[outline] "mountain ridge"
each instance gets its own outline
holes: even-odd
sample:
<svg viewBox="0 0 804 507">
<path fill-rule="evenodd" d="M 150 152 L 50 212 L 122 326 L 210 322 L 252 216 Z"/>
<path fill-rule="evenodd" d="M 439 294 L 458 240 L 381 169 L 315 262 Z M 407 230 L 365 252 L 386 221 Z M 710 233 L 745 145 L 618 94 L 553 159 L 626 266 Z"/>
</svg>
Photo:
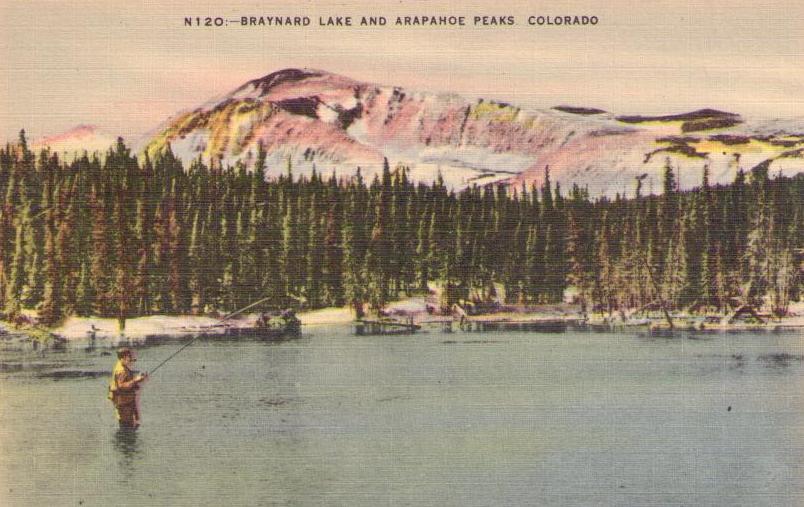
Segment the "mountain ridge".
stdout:
<svg viewBox="0 0 804 507">
<path fill-rule="evenodd" d="M 704 108 L 685 113 L 649 116 L 619 115 L 591 107 L 561 105 L 546 109 L 526 109 L 506 102 L 464 98 L 456 93 L 435 93 L 360 81 L 324 70 L 287 68 L 248 81 L 233 90 L 195 108 L 175 114 L 138 143 L 138 152 L 153 155 L 168 147 L 186 163 L 199 157 L 213 164 L 254 164 L 259 143 L 266 149 L 269 177 L 291 165 L 295 174 L 309 174 L 313 169 L 348 177 L 359 167 L 366 178 L 379 173 L 386 158 L 392 166 L 406 166 L 413 180 L 432 181 L 441 173 L 448 185 L 457 189 L 474 184 L 502 183 L 519 186 L 541 183 L 545 167 L 549 166 L 552 179 L 566 188 L 574 184 L 588 188 L 592 195 L 612 195 L 633 190 L 635 177 L 646 174 L 658 189 L 666 163 L 674 166 L 681 189 L 699 185 L 704 165 L 709 167 L 712 183 L 730 183 L 738 171 L 764 164 L 772 171 L 790 175 L 804 170 L 804 121 L 776 121 L 760 127 L 736 113 Z"/>
</svg>

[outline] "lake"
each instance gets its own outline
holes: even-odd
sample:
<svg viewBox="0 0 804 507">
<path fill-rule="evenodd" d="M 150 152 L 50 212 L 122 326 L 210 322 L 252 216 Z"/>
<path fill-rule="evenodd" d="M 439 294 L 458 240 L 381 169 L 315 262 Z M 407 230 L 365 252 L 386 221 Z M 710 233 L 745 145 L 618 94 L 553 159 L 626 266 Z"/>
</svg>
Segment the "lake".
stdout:
<svg viewBox="0 0 804 507">
<path fill-rule="evenodd" d="M 135 433 L 119 432 L 105 389 L 115 359 L 108 350 L 49 352 L 0 351 L 0 505 L 520 505 L 804 505 L 804 348 L 801 334 L 721 334 L 667 338 L 608 333 L 422 333 L 410 336 L 355 337 L 349 327 L 310 327 L 299 340 L 276 343 L 198 340 L 159 370 L 144 387 L 142 399 L 143 426 Z M 179 348 L 181 341 L 139 349 L 138 367 L 148 371 Z"/>
</svg>

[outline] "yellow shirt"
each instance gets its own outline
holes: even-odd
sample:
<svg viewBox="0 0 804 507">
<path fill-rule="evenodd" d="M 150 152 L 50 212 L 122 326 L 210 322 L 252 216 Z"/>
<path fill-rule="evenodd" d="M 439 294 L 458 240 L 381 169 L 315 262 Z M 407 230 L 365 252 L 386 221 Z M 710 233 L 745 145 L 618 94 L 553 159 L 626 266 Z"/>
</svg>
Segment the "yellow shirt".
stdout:
<svg viewBox="0 0 804 507">
<path fill-rule="evenodd" d="M 121 396 L 127 399 L 124 401 L 134 401 L 132 396 L 137 387 L 136 386 L 132 389 L 123 389 L 119 387 L 119 383 L 130 381 L 133 377 L 133 372 L 126 367 L 121 360 L 117 360 L 113 369 L 109 384 L 109 399 L 116 403 L 121 400 Z M 128 400 L 131 396 L 133 400 Z"/>
</svg>

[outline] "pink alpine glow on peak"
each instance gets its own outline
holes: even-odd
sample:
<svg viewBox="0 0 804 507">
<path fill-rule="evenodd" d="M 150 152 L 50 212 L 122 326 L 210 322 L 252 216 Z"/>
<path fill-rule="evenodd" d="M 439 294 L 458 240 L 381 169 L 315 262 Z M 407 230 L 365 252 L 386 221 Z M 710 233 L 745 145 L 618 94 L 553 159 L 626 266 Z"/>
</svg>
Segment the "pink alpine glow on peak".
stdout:
<svg viewBox="0 0 804 507">
<path fill-rule="evenodd" d="M 619 116 L 591 107 L 563 105 L 548 109 L 525 109 L 512 104 L 370 83 L 315 69 L 283 69 L 252 80 L 225 95 L 172 118 L 143 143 L 144 150 L 154 154 L 170 145 L 174 153 L 187 162 L 200 156 L 233 164 L 239 160 L 252 165 L 260 142 L 267 151 L 268 176 L 290 165 L 295 174 L 308 174 L 313 170 L 350 178 L 360 166 L 365 179 L 381 172 L 385 157 L 392 167 L 400 165 L 410 168 L 411 177 L 423 181 L 434 180 L 440 173 L 450 187 L 459 188 L 474 184 L 504 183 L 518 186 L 539 184 L 548 165 L 552 180 L 567 188 L 574 184 L 587 188 L 592 195 L 611 195 L 633 191 L 635 177 L 647 173 L 655 190 L 668 163 L 676 169 L 682 188 L 699 185 L 704 165 L 709 166 L 712 183 L 729 183 L 738 170 L 769 161 L 772 171 L 791 175 L 804 169 L 804 134 L 804 123 L 786 123 L 750 124 L 737 114 L 710 109 L 659 116 Z"/>
</svg>

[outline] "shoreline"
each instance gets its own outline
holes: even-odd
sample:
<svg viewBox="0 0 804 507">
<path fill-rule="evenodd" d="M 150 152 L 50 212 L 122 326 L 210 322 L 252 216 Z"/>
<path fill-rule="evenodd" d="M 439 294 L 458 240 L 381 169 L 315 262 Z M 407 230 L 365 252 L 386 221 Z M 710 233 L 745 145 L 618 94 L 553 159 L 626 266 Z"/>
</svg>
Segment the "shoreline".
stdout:
<svg viewBox="0 0 804 507">
<path fill-rule="evenodd" d="M 485 322 L 503 332 L 507 324 L 523 326 L 554 323 L 563 324 L 578 330 L 619 332 L 628 331 L 658 334 L 688 333 L 703 334 L 754 332 L 784 332 L 804 329 L 804 302 L 791 304 L 791 316 L 762 323 L 741 321 L 728 323 L 729 317 L 722 315 L 697 315 L 683 314 L 673 315 L 674 329 L 670 329 L 664 317 L 653 316 L 623 320 L 619 317 L 606 317 L 596 314 L 587 319 L 581 316 L 577 306 L 565 304 L 515 308 L 503 306 L 500 311 L 460 317 L 431 314 L 427 312 L 427 300 L 423 297 L 411 297 L 388 304 L 383 319 L 420 324 L 432 329 L 451 323 L 449 329 L 460 329 L 460 324 Z M 70 346 L 89 346 L 112 347 L 122 344 L 136 345 L 164 342 L 196 336 L 222 337 L 228 332 L 253 328 L 260 313 L 250 313 L 221 322 L 220 318 L 194 315 L 155 315 L 127 319 L 124 332 L 119 332 L 117 319 L 96 317 L 69 317 L 59 326 L 47 329 L 37 327 L 15 328 L 6 322 L 0 322 L 0 336 L 24 338 L 36 343 L 34 349 L 47 347 L 53 343 Z M 297 313 L 297 317 L 305 328 L 348 325 L 356 322 L 351 307 L 331 307 Z"/>
<path fill-rule="evenodd" d="M 225 332 L 250 329 L 254 327 L 260 313 L 238 315 L 223 322 L 218 318 L 210 316 L 186 315 L 153 315 L 127 319 L 124 331 L 120 333 L 117 318 L 91 317 L 70 317 L 58 326 L 51 328 L 32 326 L 15 327 L 10 322 L 0 321 L 0 338 L 33 342 L 33 349 L 46 348 L 53 345 L 113 347 L 121 345 L 139 345 L 154 342 L 178 340 L 195 336 L 206 335 L 211 337 L 223 336 Z M 350 308 L 326 308 L 296 314 L 304 327 L 317 327 L 331 325 L 346 325 L 354 321 Z"/>
</svg>

